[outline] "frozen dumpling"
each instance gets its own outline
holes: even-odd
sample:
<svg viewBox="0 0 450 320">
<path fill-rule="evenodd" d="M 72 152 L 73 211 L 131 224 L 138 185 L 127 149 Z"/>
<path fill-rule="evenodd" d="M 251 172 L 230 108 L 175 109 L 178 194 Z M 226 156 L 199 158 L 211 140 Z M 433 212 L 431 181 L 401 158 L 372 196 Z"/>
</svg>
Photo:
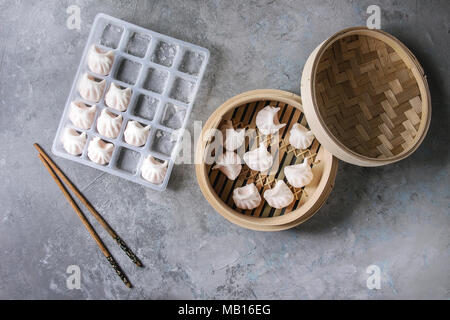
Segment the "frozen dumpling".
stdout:
<svg viewBox="0 0 450 320">
<path fill-rule="evenodd" d="M 122 115 L 116 115 L 107 111 L 106 109 L 103 109 L 97 121 L 97 131 L 102 135 L 108 138 L 115 139 L 119 135 L 121 128 L 123 120 Z"/>
<path fill-rule="evenodd" d="M 102 140 L 98 137 L 95 137 L 94 139 L 90 141 L 88 148 L 88 156 L 90 160 L 98 164 L 103 165 L 107 164 L 110 162 L 114 148 L 114 144 L 108 143 Z"/>
<path fill-rule="evenodd" d="M 291 185 L 296 188 L 301 188 L 307 185 L 312 181 L 313 177 L 313 173 L 307 159 L 305 158 L 303 163 L 290 166 L 286 166 L 284 169 L 285 176 L 289 183 Z"/>
<path fill-rule="evenodd" d="M 238 149 L 238 148 L 242 146 L 245 140 L 245 129 L 240 129 L 236 130 L 234 129 L 232 121 L 228 120 L 223 127 L 224 131 L 225 138 L 225 142 L 224 145 L 226 150 L 230 151 L 234 151 Z"/>
<path fill-rule="evenodd" d="M 258 112 L 256 119 L 256 125 L 260 132 L 265 135 L 276 134 L 280 129 L 287 125 L 285 124 L 280 124 L 277 117 L 277 114 L 280 108 L 276 108 L 271 106 L 267 106 Z"/>
<path fill-rule="evenodd" d="M 113 51 L 105 51 L 101 49 L 94 45 L 93 45 L 89 51 L 88 60 L 88 66 L 91 71 L 97 74 L 104 75 L 108 75 L 111 69 L 114 59 L 114 55 Z"/>
<path fill-rule="evenodd" d="M 148 156 L 143 162 L 141 169 L 141 174 L 144 179 L 154 184 L 158 185 L 163 182 L 166 175 L 168 165 L 167 161 L 161 163 L 151 156 Z"/>
<path fill-rule="evenodd" d="M 232 196 L 237 208 L 248 210 L 254 209 L 258 207 L 261 201 L 261 197 L 254 183 L 250 184 L 240 188 L 236 188 L 233 192 Z"/>
<path fill-rule="evenodd" d="M 306 149 L 311 146 L 311 145 L 315 138 L 313 133 L 310 131 L 305 127 L 300 124 L 296 123 L 292 128 L 290 131 L 289 143 L 295 148 L 298 149 Z"/>
<path fill-rule="evenodd" d="M 114 83 L 112 83 L 108 91 L 105 96 L 105 104 L 111 108 L 122 112 L 126 110 L 128 107 L 131 98 L 131 94 L 132 92 L 131 88 L 127 88 L 123 89 Z"/>
<path fill-rule="evenodd" d="M 241 171 L 242 167 L 241 162 L 241 158 L 235 152 L 231 151 L 227 151 L 219 156 L 213 169 L 217 169 L 226 175 L 229 180 L 235 180 L 239 175 Z"/>
<path fill-rule="evenodd" d="M 124 135 L 125 142 L 126 142 L 131 145 L 139 147 L 145 144 L 150 131 L 150 126 L 147 126 L 143 127 L 139 122 L 135 121 L 132 120 L 127 123 L 127 126 L 125 130 Z"/>
<path fill-rule="evenodd" d="M 69 118 L 73 124 L 77 127 L 81 129 L 90 129 L 93 123 L 95 117 L 96 111 L 96 107 L 95 105 L 91 107 L 86 106 L 83 102 L 79 101 L 75 101 L 70 104 Z"/>
<path fill-rule="evenodd" d="M 271 154 L 267 150 L 264 144 L 261 144 L 260 147 L 252 151 L 246 152 L 243 157 L 244 161 L 251 170 L 263 172 L 267 170 L 272 167 L 273 163 L 273 158 Z"/>
<path fill-rule="evenodd" d="M 264 193 L 264 197 L 270 206 L 277 209 L 281 209 L 286 207 L 290 205 L 294 200 L 294 196 L 292 192 L 283 180 L 278 180 L 274 188 L 266 190 Z"/>
<path fill-rule="evenodd" d="M 98 102 L 102 95 L 106 84 L 105 80 L 98 81 L 92 76 L 86 73 L 82 75 L 78 85 L 78 90 L 82 98 L 89 101 L 94 102 Z"/>
<path fill-rule="evenodd" d="M 81 133 L 81 134 L 76 131 L 75 129 L 71 128 L 65 128 L 62 136 L 61 137 L 61 142 L 63 146 L 67 153 L 76 156 L 80 155 L 83 151 L 87 140 L 87 136 L 85 132 Z"/>
</svg>

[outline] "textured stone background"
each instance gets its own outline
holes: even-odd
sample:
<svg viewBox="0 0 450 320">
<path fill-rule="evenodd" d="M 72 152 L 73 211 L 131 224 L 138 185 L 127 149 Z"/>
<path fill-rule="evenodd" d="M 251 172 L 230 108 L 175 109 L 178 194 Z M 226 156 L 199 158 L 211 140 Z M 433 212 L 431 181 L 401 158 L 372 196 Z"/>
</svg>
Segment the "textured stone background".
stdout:
<svg viewBox="0 0 450 320">
<path fill-rule="evenodd" d="M 258 298 L 265 299 L 292 298 L 354 298 L 358 299 L 399 298 L 450 298 L 449 134 L 449 75 L 450 1 L 330 1 L 98 1 L 0 1 L 0 197 L 0 298 L 114 299 L 157 298 Z M 207 47 L 212 55 L 191 119 L 205 121 L 211 112 L 227 99 L 243 91 L 259 88 L 276 88 L 298 93 L 302 68 L 310 52 L 328 36 L 345 27 L 366 24 L 366 8 L 371 4 L 379 4 L 382 10 L 382 28 L 398 37 L 417 55 L 428 75 L 433 101 L 433 117 L 429 134 L 420 149 L 408 159 L 390 166 L 368 169 L 341 163 L 335 188 L 327 203 L 313 219 L 293 230 L 272 234 L 249 231 L 230 224 L 212 209 L 203 197 L 197 185 L 193 165 L 180 165 L 175 169 L 167 192 L 159 193 L 108 174 L 61 159 L 55 159 L 116 230 L 145 262 L 145 270 L 134 267 L 102 230 L 97 228 L 135 286 L 132 290 L 126 289 L 113 272 L 37 158 L 31 143 L 39 142 L 49 151 L 91 25 L 96 14 L 104 12 L 156 31 Z M 82 273 L 82 290 L 67 290 L 65 269 L 72 264 L 80 265 Z M 80 31 L 68 30 L 66 8 L 73 3 L 81 7 L 82 26 Z M 381 290 L 368 290 L 366 268 L 372 264 L 380 266 L 382 273 Z"/>
</svg>

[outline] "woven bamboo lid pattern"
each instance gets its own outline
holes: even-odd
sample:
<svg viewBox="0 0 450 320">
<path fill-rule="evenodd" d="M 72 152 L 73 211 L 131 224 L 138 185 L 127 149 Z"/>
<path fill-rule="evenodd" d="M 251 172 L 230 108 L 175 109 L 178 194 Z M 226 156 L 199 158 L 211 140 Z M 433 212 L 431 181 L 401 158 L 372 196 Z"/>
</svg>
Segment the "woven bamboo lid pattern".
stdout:
<svg viewBox="0 0 450 320">
<path fill-rule="evenodd" d="M 340 159 L 360 166 L 377 166 L 395 162 L 407 157 L 420 145 L 429 127 L 431 112 L 430 97 L 427 82 L 420 64 L 407 48 L 395 38 L 379 30 L 369 30 L 365 28 L 350 28 L 335 35 L 320 45 L 311 55 L 304 68 L 301 88 L 305 112 L 312 129 L 321 143 L 331 152 Z"/>
</svg>

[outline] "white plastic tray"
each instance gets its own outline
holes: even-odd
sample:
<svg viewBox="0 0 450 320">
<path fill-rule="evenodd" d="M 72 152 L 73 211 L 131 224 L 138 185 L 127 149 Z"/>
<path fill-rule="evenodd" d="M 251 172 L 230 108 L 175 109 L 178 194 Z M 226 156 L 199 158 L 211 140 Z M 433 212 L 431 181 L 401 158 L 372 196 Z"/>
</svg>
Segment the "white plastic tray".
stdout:
<svg viewBox="0 0 450 320">
<path fill-rule="evenodd" d="M 207 49 L 194 45 L 148 30 L 104 14 L 98 14 L 95 19 L 69 96 L 52 146 L 52 152 L 56 155 L 106 172 L 160 191 L 166 189 L 174 163 L 174 159 L 181 143 L 182 134 L 185 128 L 210 55 Z M 106 79 L 106 84 L 102 98 L 96 103 L 97 109 L 95 119 L 90 130 L 83 130 L 74 126 L 68 117 L 71 101 L 81 101 L 88 105 L 94 104 L 85 100 L 78 94 L 78 83 L 81 76 L 86 72 L 98 79 Z M 104 50 L 114 50 L 114 63 L 108 76 L 102 76 L 91 72 L 87 65 L 87 57 L 90 49 L 93 44 Z M 142 162 L 148 155 L 169 162 L 166 176 L 162 184 L 154 185 L 141 177 L 140 167 Z M 104 104 L 104 97 L 112 83 L 131 88 L 133 92 L 128 109 L 124 113 L 111 109 Z M 106 138 L 98 133 L 96 127 L 97 118 L 105 107 L 111 113 L 123 115 L 123 122 L 119 136 L 115 139 Z M 92 162 L 87 156 L 87 151 L 90 141 L 97 136 L 106 141 L 114 144 L 114 151 L 110 163 L 104 166 Z M 65 127 L 73 128 L 80 132 L 87 132 L 88 138 L 83 153 L 79 156 L 70 155 L 63 148 L 60 138 Z M 143 147 L 135 147 L 124 142 L 123 133 L 129 120 L 133 120 L 152 127 L 147 141 Z M 172 112 L 166 112 L 167 106 L 172 110 L 173 105 L 186 112 L 184 119 L 175 124 L 165 117 Z M 174 140 L 172 150 L 161 144 L 160 135 Z M 141 66 L 133 73 L 128 66 L 136 66 L 136 62 Z M 144 103 L 147 99 L 154 102 L 152 108 Z M 136 82 L 130 81 L 131 77 Z"/>
</svg>

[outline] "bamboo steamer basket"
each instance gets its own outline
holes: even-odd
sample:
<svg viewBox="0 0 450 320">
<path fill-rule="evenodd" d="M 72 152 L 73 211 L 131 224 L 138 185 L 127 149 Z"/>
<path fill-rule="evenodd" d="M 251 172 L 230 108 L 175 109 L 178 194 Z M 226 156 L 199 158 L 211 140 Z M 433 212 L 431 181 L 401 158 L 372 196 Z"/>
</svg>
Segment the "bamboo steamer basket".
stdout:
<svg viewBox="0 0 450 320">
<path fill-rule="evenodd" d="M 336 158 L 315 140 L 308 150 L 296 150 L 288 144 L 289 132 L 294 123 L 308 124 L 304 115 L 300 96 L 279 90 L 256 90 L 241 94 L 228 100 L 213 113 L 205 124 L 196 151 L 196 175 L 201 190 L 207 200 L 220 214 L 231 222 L 246 228 L 263 231 L 276 231 L 288 229 L 296 226 L 310 218 L 322 206 L 332 190 L 337 171 L 338 163 Z M 278 151 L 275 155 L 279 162 L 279 166 L 265 174 L 250 170 L 245 164 L 238 178 L 234 181 L 227 179 L 224 174 L 217 170 L 212 170 L 213 163 L 208 163 L 205 159 L 213 140 L 210 133 L 211 129 L 220 129 L 226 120 L 232 120 L 236 128 L 254 129 L 257 112 L 269 104 L 281 108 L 278 114 L 280 122 L 288 124 L 280 130 L 280 140 L 276 141 L 258 134 L 254 139 L 246 139 L 245 151 L 252 150 L 259 143 L 264 143 L 271 148 L 277 147 Z M 254 182 L 261 194 L 273 186 L 276 180 L 284 179 L 283 167 L 302 162 L 305 158 L 309 158 L 314 176 L 313 180 L 307 187 L 299 189 L 291 188 L 295 196 L 295 200 L 289 207 L 279 210 L 270 207 L 263 198 L 259 207 L 253 210 L 239 210 L 234 204 L 232 197 L 232 191 L 236 188 Z"/>
<path fill-rule="evenodd" d="M 232 223 L 250 229 L 264 231 L 275 231 L 284 230 L 297 226 L 312 217 L 323 205 L 333 189 L 339 159 L 354 165 L 372 167 L 386 165 L 399 161 L 409 156 L 419 147 L 429 128 L 431 117 L 431 99 L 425 74 L 418 61 L 405 45 L 394 37 L 382 31 L 358 27 L 343 30 L 322 43 L 312 52 L 305 65 L 301 81 L 301 92 L 303 100 L 297 95 L 279 90 L 257 90 L 244 93 L 229 99 L 213 113 L 204 126 L 196 151 L 196 175 L 202 193 L 215 210 Z M 280 130 L 281 139 L 278 143 L 280 166 L 277 172 L 264 175 L 251 171 L 245 164 L 237 181 L 229 181 L 219 170 L 211 170 L 212 166 L 204 161 L 213 138 L 209 134 L 209 130 L 220 128 L 226 120 L 232 120 L 237 128 L 254 129 L 256 113 L 268 104 L 280 107 L 279 118 L 280 123 L 287 123 L 286 127 Z M 299 191 L 289 186 L 295 195 L 295 201 L 288 207 L 282 210 L 275 210 L 266 203 L 263 197 L 261 205 L 256 210 L 244 211 L 236 208 L 231 197 L 233 189 L 254 182 L 261 194 L 273 186 L 276 180 L 284 179 L 283 167 L 302 162 L 305 157 L 310 159 L 314 176 L 312 183 Z M 316 139 L 307 151 L 294 150 L 288 143 L 289 130 L 296 121 L 312 129 Z M 253 147 L 252 142 L 246 141 L 246 152 Z M 255 141 L 265 140 L 259 135 Z"/>
<path fill-rule="evenodd" d="M 316 137 L 333 155 L 346 162 L 361 166 L 380 166 L 396 162 L 409 156 L 419 147 L 429 128 L 431 117 L 431 103 L 429 89 L 424 71 L 415 57 L 398 39 L 380 30 L 370 30 L 364 27 L 344 29 L 319 45 L 311 54 L 304 67 L 301 84 L 301 92 L 304 103 L 304 109 L 308 122 Z"/>
</svg>

